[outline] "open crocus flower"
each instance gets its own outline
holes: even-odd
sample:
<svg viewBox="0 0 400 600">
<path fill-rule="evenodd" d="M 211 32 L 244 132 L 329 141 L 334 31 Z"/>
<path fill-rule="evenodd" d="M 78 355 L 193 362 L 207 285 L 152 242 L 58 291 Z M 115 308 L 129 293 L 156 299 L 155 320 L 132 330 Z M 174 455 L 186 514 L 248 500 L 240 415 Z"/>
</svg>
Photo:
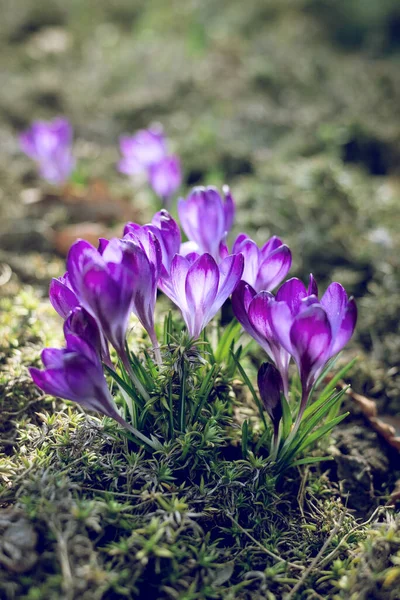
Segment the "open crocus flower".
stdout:
<svg viewBox="0 0 400 600">
<path fill-rule="evenodd" d="M 155 214 L 151 222 L 143 226 L 133 223 L 127 223 L 124 229 L 124 236 L 129 238 L 132 235 L 142 241 L 149 231 L 156 237 L 160 245 L 162 256 L 162 264 L 166 273 L 169 273 L 170 268 L 173 257 L 179 252 L 181 241 L 181 235 L 179 227 L 176 222 L 167 211 L 164 209 Z"/>
<path fill-rule="evenodd" d="M 171 264 L 170 277 L 161 278 L 159 286 L 162 290 L 180 309 L 191 337 L 198 338 L 201 332 L 221 307 L 234 290 L 242 275 L 244 262 L 242 254 L 228 256 L 218 265 L 212 256 L 206 253 L 200 256 L 193 253 L 185 257 L 179 254 L 174 257 Z"/>
<path fill-rule="evenodd" d="M 72 152 L 72 128 L 68 120 L 61 118 L 57 118 L 50 122 L 40 121 L 35 121 L 30 128 L 19 136 L 20 145 L 22 150 L 37 163 L 41 176 L 49 182 L 56 185 L 60 185 L 66 182 L 70 176 L 75 166 L 75 162 Z"/>
<path fill-rule="evenodd" d="M 223 190 L 225 197 L 224 201 L 215 187 L 209 187 L 195 187 L 186 199 L 181 198 L 178 203 L 178 213 L 181 224 L 189 242 L 182 245 L 181 254 L 187 254 L 193 252 L 210 254 L 216 260 L 220 260 L 220 246 L 224 241 L 232 226 L 235 212 L 234 202 L 228 187 L 224 186 Z"/>
<path fill-rule="evenodd" d="M 72 335 L 66 335 L 66 349 L 45 348 L 42 352 L 42 359 L 45 369 L 41 370 L 34 368 L 30 368 L 30 373 L 33 380 L 45 393 L 73 401 L 88 409 L 93 410 L 116 420 L 126 428 L 131 428 L 120 415 L 106 383 L 101 362 L 98 355 L 94 348 L 79 337 Z"/>
<path fill-rule="evenodd" d="M 245 261 L 244 271 L 242 277 L 244 281 L 252 286 L 257 292 L 262 290 L 267 291 L 271 291 L 281 283 L 291 268 L 292 258 L 290 250 L 279 238 L 275 236 L 269 239 L 263 247 L 259 249 L 254 241 L 249 238 L 246 234 L 240 233 L 233 244 L 232 254 L 242 253 Z M 221 256 L 229 254 L 226 244 L 221 244 Z"/>
</svg>

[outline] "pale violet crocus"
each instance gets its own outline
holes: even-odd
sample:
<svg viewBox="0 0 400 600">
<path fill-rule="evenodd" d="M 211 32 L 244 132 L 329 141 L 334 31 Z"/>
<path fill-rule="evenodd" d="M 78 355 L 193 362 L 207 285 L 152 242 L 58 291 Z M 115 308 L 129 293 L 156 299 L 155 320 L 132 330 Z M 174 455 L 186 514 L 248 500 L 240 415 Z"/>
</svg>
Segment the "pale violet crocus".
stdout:
<svg viewBox="0 0 400 600">
<path fill-rule="evenodd" d="M 286 277 L 291 267 L 292 259 L 291 252 L 287 245 L 283 244 L 280 238 L 273 235 L 260 249 L 256 243 L 245 234 L 241 232 L 236 239 L 232 248 L 232 254 L 243 253 L 245 264 L 242 279 L 258 292 L 262 290 L 267 291 L 271 291 L 277 287 Z M 220 247 L 220 255 L 225 256 L 229 254 L 228 246 L 223 242 Z"/>
<path fill-rule="evenodd" d="M 241 254 L 228 256 L 218 264 L 212 256 L 206 253 L 201 255 L 193 253 L 185 257 L 178 254 L 173 258 L 169 276 L 161 279 L 159 285 L 163 292 L 180 308 L 190 336 L 195 339 L 199 337 L 202 331 L 218 311 L 226 300 L 232 293 L 240 280 L 243 272 L 244 260 Z"/>
<path fill-rule="evenodd" d="M 162 201 L 164 205 L 168 205 L 171 198 L 181 185 L 182 179 L 181 164 L 178 156 L 169 153 L 165 136 L 162 127 L 154 126 L 146 130 L 141 130 L 132 136 L 124 136 L 120 138 L 120 149 L 122 157 L 118 165 L 119 172 L 133 176 L 143 173 L 147 176 L 148 181 L 155 193 Z"/>
<path fill-rule="evenodd" d="M 73 134 L 71 125 L 67 119 L 60 117 L 48 122 L 44 121 L 35 121 L 30 128 L 19 136 L 19 140 L 22 151 L 35 161 L 38 166 L 41 177 L 50 183 L 56 185 L 61 185 L 67 182 L 75 166 L 75 160 L 72 151 L 72 138 Z"/>
<path fill-rule="evenodd" d="M 209 253 L 217 262 L 221 259 L 220 250 L 233 224 L 235 212 L 234 202 L 228 186 L 223 186 L 224 200 L 215 187 L 195 187 L 186 199 L 181 198 L 178 202 L 178 214 L 181 225 L 189 241 L 181 246 L 181 254 L 185 255 L 195 251 L 200 254 Z"/>
</svg>

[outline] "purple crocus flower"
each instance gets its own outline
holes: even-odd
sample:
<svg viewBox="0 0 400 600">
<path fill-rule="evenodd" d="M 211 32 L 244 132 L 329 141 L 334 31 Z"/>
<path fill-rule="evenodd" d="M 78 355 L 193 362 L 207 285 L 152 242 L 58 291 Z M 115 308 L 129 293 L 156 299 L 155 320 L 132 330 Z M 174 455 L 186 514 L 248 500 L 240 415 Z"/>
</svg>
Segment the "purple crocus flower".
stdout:
<svg viewBox="0 0 400 600">
<path fill-rule="evenodd" d="M 262 248 L 258 248 L 255 242 L 249 238 L 246 234 L 240 233 L 233 244 L 232 253 L 235 254 L 240 252 L 244 255 L 245 265 L 243 275 L 243 280 L 251 285 L 257 292 L 262 290 L 267 291 L 271 291 L 281 283 L 289 271 L 292 263 L 292 258 L 290 250 L 278 237 L 274 236 L 267 241 Z M 224 255 L 228 254 L 228 248 L 222 243 L 221 250 L 221 254 Z"/>
<path fill-rule="evenodd" d="M 181 235 L 179 227 L 167 210 L 163 209 L 155 214 L 151 222 L 143 226 L 133 223 L 127 223 L 124 229 L 124 236 L 129 237 L 130 233 L 142 241 L 144 236 L 150 231 L 156 237 L 160 245 L 162 256 L 162 264 L 166 274 L 169 273 L 170 268 L 173 257 L 179 252 L 181 241 Z"/>
<path fill-rule="evenodd" d="M 146 130 L 140 130 L 133 136 L 123 136 L 120 140 L 120 147 L 122 158 L 118 165 L 119 172 L 129 175 L 136 175 L 142 173 L 146 173 L 149 182 L 154 191 L 166 205 L 181 184 L 182 178 L 180 161 L 177 156 L 168 154 L 166 140 L 163 131 L 161 127 L 154 126 Z"/>
<path fill-rule="evenodd" d="M 242 275 L 244 262 L 242 254 L 228 256 L 218 265 L 214 258 L 209 254 L 198 255 L 193 253 L 185 257 L 178 254 L 173 258 L 169 277 L 161 278 L 159 286 L 162 290 L 180 309 L 191 337 L 198 338 L 201 332 L 213 317 L 233 291 L 238 283 Z"/>
<path fill-rule="evenodd" d="M 167 150 L 165 136 L 161 127 L 153 126 L 146 130 L 139 130 L 134 136 L 124 136 L 120 138 L 120 149 L 122 158 L 118 165 L 119 172 L 129 175 L 134 175 L 144 171 L 156 164 L 166 155 Z"/>
<path fill-rule="evenodd" d="M 161 250 L 158 241 L 151 232 L 147 232 L 147 247 L 136 239 L 110 240 L 108 244 L 101 244 L 102 254 L 86 241 L 78 241 L 71 247 L 67 259 L 67 265 L 71 284 L 81 304 L 96 320 L 104 334 L 119 354 L 127 369 L 131 369 L 125 350 L 125 341 L 129 318 L 131 311 L 135 312 L 144 327 L 148 332 L 153 344 L 158 348 L 154 328 L 154 310 L 157 286 L 161 265 Z"/>
<path fill-rule="evenodd" d="M 264 292 L 257 293 L 249 302 L 249 293 L 245 285 L 239 286 L 233 297 L 233 308 L 236 316 L 248 333 L 258 341 L 269 355 L 282 375 L 285 393 L 287 396 L 287 369 L 283 368 L 276 354 L 276 349 L 280 348 L 280 356 L 285 358 L 288 364 L 288 358 L 293 357 L 298 367 L 302 384 L 302 400 L 297 420 L 298 423 L 304 411 L 312 387 L 329 359 L 338 353 L 347 343 L 353 334 L 357 318 L 357 311 L 354 299 L 349 299 L 345 290 L 339 283 L 332 283 L 327 289 L 320 302 L 315 294 L 317 287 L 314 279 L 311 275 L 308 290 L 300 280 L 294 278 L 282 285 L 275 297 Z"/>
<path fill-rule="evenodd" d="M 276 301 L 274 297 L 270 292 L 264 291 L 258 293 L 248 284 L 241 280 L 232 296 L 232 306 L 234 314 L 243 327 L 260 345 L 271 359 L 280 373 L 282 378 L 284 394 L 287 398 L 289 388 L 288 371 L 290 359 L 290 354 L 281 344 L 272 324 L 271 317 L 271 307 Z"/>
<path fill-rule="evenodd" d="M 45 348 L 41 356 L 45 369 L 30 368 L 30 373 L 35 384 L 48 394 L 76 402 L 87 409 L 96 411 L 114 419 L 126 428 L 132 429 L 120 415 L 108 388 L 98 354 L 92 346 L 76 335 L 66 335 L 66 349 Z"/>
<path fill-rule="evenodd" d="M 178 202 L 178 214 L 183 229 L 190 243 L 182 245 L 181 254 L 187 254 L 194 251 L 200 254 L 208 253 L 216 260 L 220 260 L 220 247 L 223 243 L 233 224 L 235 209 L 233 198 L 228 187 L 224 186 L 223 190 L 225 197 L 224 201 L 215 187 L 195 187 L 186 199 L 181 198 Z"/>
<path fill-rule="evenodd" d="M 30 128 L 19 136 L 20 145 L 22 150 L 37 163 L 41 176 L 52 184 L 60 185 L 66 182 L 69 178 L 75 166 L 75 162 L 72 152 L 72 127 L 66 118 L 57 118 L 50 122 L 40 121 L 35 121 Z"/>
<path fill-rule="evenodd" d="M 160 197 L 164 204 L 168 206 L 170 199 L 180 186 L 182 181 L 181 163 L 178 156 L 174 155 L 170 155 L 162 158 L 156 163 L 150 166 L 149 171 L 149 182 L 156 195 Z"/>
</svg>

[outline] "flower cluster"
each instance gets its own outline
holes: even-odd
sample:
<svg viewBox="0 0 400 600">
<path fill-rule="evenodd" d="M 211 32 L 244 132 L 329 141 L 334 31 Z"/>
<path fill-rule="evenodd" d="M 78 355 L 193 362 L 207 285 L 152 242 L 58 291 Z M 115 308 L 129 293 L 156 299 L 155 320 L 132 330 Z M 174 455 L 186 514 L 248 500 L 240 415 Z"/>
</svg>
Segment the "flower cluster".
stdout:
<svg viewBox="0 0 400 600">
<path fill-rule="evenodd" d="M 149 402 L 150 395 L 143 378 L 133 367 L 127 336 L 131 313 L 135 314 L 150 338 L 159 374 L 163 369 L 163 357 L 156 333 L 154 313 L 158 288 L 179 307 L 192 345 L 230 296 L 234 313 L 240 324 L 264 349 L 271 362 L 262 366 L 258 375 L 258 383 L 264 410 L 271 418 L 274 429 L 274 443 L 277 448 L 284 405 L 289 399 L 289 365 L 292 358 L 297 366 L 302 388 L 300 403 L 292 433 L 298 429 L 313 387 L 329 360 L 341 350 L 351 337 L 356 323 L 356 306 L 339 283 L 332 283 L 319 300 L 316 282 L 311 274 L 307 288 L 297 277 L 290 279 L 281 285 L 275 295 L 271 291 L 282 283 L 291 266 L 291 250 L 274 236 L 260 248 L 244 234 L 239 234 L 229 254 L 227 238 L 233 223 L 235 207 L 231 192 L 226 187 L 224 200 L 215 187 L 195 189 L 177 204 L 180 220 L 189 241 L 183 243 L 179 225 L 165 209 L 158 212 L 149 224 L 127 223 L 122 238 L 100 239 L 98 249 L 82 239 L 73 244 L 67 258 L 67 273 L 50 284 L 50 301 L 57 312 L 64 318 L 65 350 L 45 349 L 42 354 L 45 370 L 31 369 L 32 378 L 45 392 L 72 400 L 115 419 L 127 427 L 133 429 L 121 416 L 106 383 L 102 365 L 112 374 L 119 369 L 111 360 L 109 346 L 113 347 L 141 402 Z"/>
<path fill-rule="evenodd" d="M 162 128 L 154 125 L 147 130 L 141 130 L 132 136 L 121 136 L 120 141 L 120 150 L 122 157 L 118 164 L 118 170 L 122 173 L 133 176 L 144 172 L 154 192 L 166 206 L 181 184 L 182 178 L 180 161 L 178 156 L 168 153 L 167 144 Z M 57 118 L 52 121 L 35 121 L 30 128 L 19 136 L 19 140 L 22 151 L 35 161 L 38 166 L 41 177 L 54 185 L 63 185 L 68 181 L 75 167 L 75 160 L 72 149 L 72 126 L 66 118 Z"/>
</svg>

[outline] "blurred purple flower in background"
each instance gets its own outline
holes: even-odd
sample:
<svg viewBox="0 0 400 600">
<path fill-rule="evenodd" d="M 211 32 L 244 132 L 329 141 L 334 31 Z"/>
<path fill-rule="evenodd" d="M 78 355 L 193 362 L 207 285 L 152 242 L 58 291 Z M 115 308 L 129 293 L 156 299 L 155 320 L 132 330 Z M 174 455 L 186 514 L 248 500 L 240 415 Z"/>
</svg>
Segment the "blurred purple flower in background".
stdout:
<svg viewBox="0 0 400 600">
<path fill-rule="evenodd" d="M 223 199 L 215 186 L 195 187 L 186 199 L 181 198 L 178 202 L 178 214 L 183 229 L 189 241 L 182 245 L 181 254 L 185 255 L 193 252 L 210 254 L 217 262 L 221 258 L 220 251 L 226 237 L 233 225 L 235 210 L 234 202 L 228 186 L 224 186 L 223 190 L 225 198 Z"/>
<path fill-rule="evenodd" d="M 218 265 L 212 256 L 207 253 L 200 255 L 193 253 L 185 257 L 177 254 L 172 261 L 169 277 L 162 278 L 159 284 L 161 289 L 180 309 L 191 337 L 198 338 L 201 332 L 217 312 L 236 287 L 242 275 L 244 263 L 242 254 L 228 256 Z"/>
<path fill-rule="evenodd" d="M 20 146 L 25 153 L 36 162 L 39 168 L 40 175 L 50 183 L 56 185 L 62 185 L 68 180 L 75 166 L 75 160 L 72 154 L 72 138 L 73 134 L 71 126 L 67 119 L 60 117 L 48 122 L 42 121 L 35 121 L 30 128 L 19 136 Z"/>
<path fill-rule="evenodd" d="M 146 130 L 141 130 L 132 136 L 122 136 L 120 139 L 120 149 L 122 157 L 118 164 L 118 168 L 120 172 L 128 175 L 136 175 L 142 173 L 146 173 L 149 183 L 156 194 L 160 197 L 164 204 L 168 203 L 181 184 L 182 178 L 180 161 L 177 156 L 168 154 L 166 141 L 163 130 L 160 126 L 153 126 Z"/>
</svg>

